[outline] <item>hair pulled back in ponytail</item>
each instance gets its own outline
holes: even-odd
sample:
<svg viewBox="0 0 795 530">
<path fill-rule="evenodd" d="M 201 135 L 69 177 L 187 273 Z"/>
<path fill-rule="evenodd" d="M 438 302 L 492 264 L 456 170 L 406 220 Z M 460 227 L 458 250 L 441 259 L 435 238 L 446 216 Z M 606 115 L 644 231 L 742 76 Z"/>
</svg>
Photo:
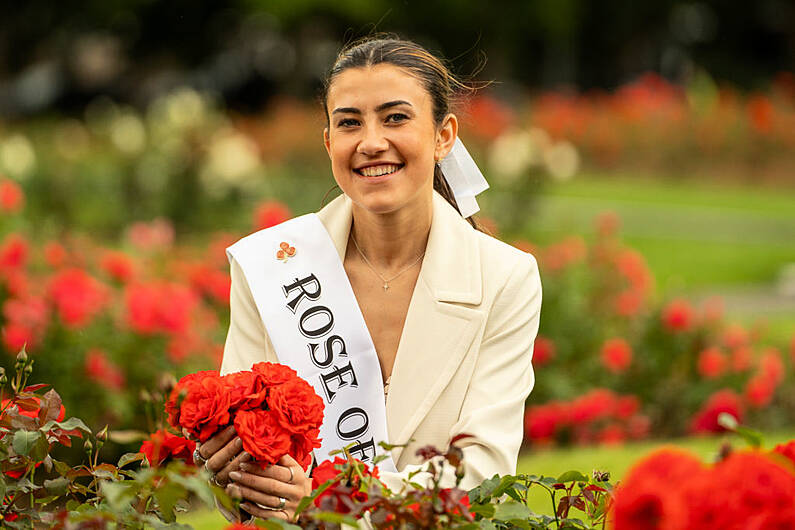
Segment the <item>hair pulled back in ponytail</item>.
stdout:
<svg viewBox="0 0 795 530">
<path fill-rule="evenodd" d="M 389 64 L 402 68 L 421 82 L 431 98 L 433 118 L 437 126 L 441 126 L 445 118 L 450 112 L 453 103 L 460 94 L 473 90 L 457 79 L 442 61 L 417 43 L 391 36 L 365 37 L 348 45 L 338 55 L 324 82 L 322 94 L 322 102 L 328 124 L 329 118 L 327 102 L 328 90 L 335 77 L 347 69 L 369 67 L 381 64 Z M 433 187 L 443 197 L 460 213 L 459 208 L 448 183 L 439 164 L 434 167 Z M 473 217 L 468 217 L 468 221 L 475 229 L 481 229 Z"/>
</svg>

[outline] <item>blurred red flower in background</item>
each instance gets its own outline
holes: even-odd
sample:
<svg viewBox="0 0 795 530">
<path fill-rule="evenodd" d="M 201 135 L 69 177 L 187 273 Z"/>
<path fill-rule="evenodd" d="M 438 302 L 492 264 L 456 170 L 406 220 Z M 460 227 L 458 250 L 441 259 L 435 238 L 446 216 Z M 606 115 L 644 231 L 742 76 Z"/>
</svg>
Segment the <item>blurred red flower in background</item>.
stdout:
<svg viewBox="0 0 795 530">
<path fill-rule="evenodd" d="M 25 197 L 21 187 L 14 181 L 7 179 L 0 179 L 0 211 L 13 214 L 18 212 L 24 207 Z"/>
<path fill-rule="evenodd" d="M 36 296 L 29 296 L 22 298 L 9 298 L 3 304 L 2 314 L 6 321 L 2 331 L 4 344 L 8 351 L 15 354 L 25 346 L 28 351 L 34 350 L 40 338 L 44 335 L 49 317 L 49 309 L 44 298 Z"/>
<path fill-rule="evenodd" d="M 775 394 L 775 387 L 770 380 L 765 377 L 761 374 L 757 374 L 746 382 L 744 390 L 744 396 L 749 404 L 755 408 L 762 408 L 768 406 L 772 401 Z"/>
<path fill-rule="evenodd" d="M 513 111 L 507 106 L 497 99 L 486 94 L 480 94 L 469 100 L 466 109 L 465 120 L 472 123 L 472 127 L 468 127 L 468 131 L 488 139 L 495 139 L 507 129 L 513 122 Z"/>
<path fill-rule="evenodd" d="M 83 270 L 76 268 L 71 268 L 58 271 L 49 281 L 49 294 L 60 318 L 67 327 L 77 328 L 85 326 L 101 311 L 108 301 L 108 292 L 106 287 Z"/>
<path fill-rule="evenodd" d="M 731 354 L 731 367 L 733 371 L 738 373 L 747 371 L 751 367 L 753 358 L 751 348 L 746 346 L 742 346 L 734 349 Z"/>
<path fill-rule="evenodd" d="M 534 343 L 533 352 L 532 363 L 535 368 L 542 366 L 555 357 L 556 351 L 555 343 L 551 340 L 538 334 Z"/>
<path fill-rule="evenodd" d="M 748 332 L 743 327 L 738 324 L 731 324 L 725 328 L 722 334 L 721 340 L 724 346 L 728 349 L 732 349 L 747 346 L 749 341 Z"/>
<path fill-rule="evenodd" d="M 84 364 L 87 377 L 105 389 L 116 391 L 121 390 L 125 385 L 125 376 L 121 369 L 109 360 L 105 352 L 97 348 L 87 351 Z"/>
<path fill-rule="evenodd" d="M 17 234 L 12 234 L 7 235 L 0 246 L 0 272 L 4 273 L 9 270 L 17 269 L 25 266 L 28 257 L 29 247 L 27 240 Z"/>
<path fill-rule="evenodd" d="M 673 333 L 687 331 L 693 326 L 693 309 L 689 302 L 683 299 L 675 299 L 670 302 L 663 308 L 661 316 L 664 327 Z"/>
<path fill-rule="evenodd" d="M 46 263 L 53 268 L 59 268 L 65 264 L 67 257 L 67 251 L 60 243 L 53 241 L 44 244 L 44 258 Z"/>
<path fill-rule="evenodd" d="M 718 424 L 718 416 L 722 413 L 727 413 L 733 416 L 738 422 L 742 422 L 744 415 L 743 405 L 740 397 L 733 390 L 721 390 L 712 394 L 707 401 L 695 415 L 691 420 L 690 431 L 693 433 L 712 433 L 721 432 L 726 430 Z"/>
<path fill-rule="evenodd" d="M 142 283 L 128 285 L 125 289 L 125 298 L 127 322 L 133 330 L 143 334 L 166 333 L 177 333 L 184 332 L 189 326 L 192 312 L 197 303 L 197 295 L 188 287 L 179 283 L 160 282 Z"/>
<path fill-rule="evenodd" d="M 144 222 L 135 223 L 128 228 L 127 232 L 127 236 L 132 245 L 143 251 L 161 251 L 170 248 L 174 242 L 175 233 L 171 222 L 166 219 L 158 218 L 148 223 Z"/>
<path fill-rule="evenodd" d="M 770 100 L 766 97 L 762 95 L 755 95 L 748 99 L 747 106 L 747 111 L 750 124 L 758 133 L 767 133 L 772 130 L 774 113 L 774 109 Z"/>
<path fill-rule="evenodd" d="M 132 258 L 124 252 L 111 250 L 103 253 L 100 262 L 101 269 L 113 279 L 126 284 L 134 278 L 136 270 L 135 264 Z"/>
<path fill-rule="evenodd" d="M 263 203 L 258 206 L 254 213 L 254 218 L 253 222 L 255 231 L 271 227 L 279 224 L 291 218 L 292 214 L 288 207 L 282 202 L 270 200 Z"/>
<path fill-rule="evenodd" d="M 710 379 L 718 378 L 725 373 L 727 366 L 727 360 L 725 355 L 716 347 L 710 347 L 700 352 L 698 357 L 697 366 L 698 374 L 705 378 Z"/>
<path fill-rule="evenodd" d="M 622 373 L 628 368 L 632 360 L 632 350 L 628 343 L 623 339 L 619 338 L 612 338 L 605 342 L 601 349 L 601 354 L 600 358 L 604 366 L 610 371 L 614 373 Z"/>
</svg>

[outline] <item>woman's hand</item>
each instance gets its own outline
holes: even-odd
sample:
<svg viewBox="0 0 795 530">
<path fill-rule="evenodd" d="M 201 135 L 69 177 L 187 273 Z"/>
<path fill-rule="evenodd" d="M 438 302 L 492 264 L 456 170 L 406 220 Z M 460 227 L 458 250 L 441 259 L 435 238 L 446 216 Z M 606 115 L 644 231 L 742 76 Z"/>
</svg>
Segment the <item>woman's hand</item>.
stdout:
<svg viewBox="0 0 795 530">
<path fill-rule="evenodd" d="M 239 507 L 252 515 L 261 518 L 276 518 L 293 521 L 295 517 L 295 511 L 301 499 L 312 492 L 312 480 L 306 474 L 301 466 L 290 455 L 284 455 L 277 464 L 261 469 L 257 464 L 243 463 L 240 471 L 234 471 L 230 473 L 229 477 L 233 482 L 227 486 L 226 490 L 229 495 L 243 500 Z"/>
<path fill-rule="evenodd" d="M 229 426 L 198 446 L 194 455 L 194 463 L 198 466 L 203 466 L 213 477 L 211 481 L 224 488 L 229 482 L 229 473 L 238 470 L 240 465 L 250 460 L 251 456 L 243 450 L 242 442 L 236 434 L 234 426 Z"/>
</svg>

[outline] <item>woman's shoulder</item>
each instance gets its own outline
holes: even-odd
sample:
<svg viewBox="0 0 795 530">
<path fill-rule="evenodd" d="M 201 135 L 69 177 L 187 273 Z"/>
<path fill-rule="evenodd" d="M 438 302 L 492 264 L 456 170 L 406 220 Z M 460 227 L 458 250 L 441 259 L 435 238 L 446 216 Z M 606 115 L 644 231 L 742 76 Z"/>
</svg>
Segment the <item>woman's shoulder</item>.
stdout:
<svg viewBox="0 0 795 530">
<path fill-rule="evenodd" d="M 484 274 L 494 274 L 502 271 L 510 273 L 515 271 L 518 268 L 528 273 L 537 271 L 537 261 L 533 255 L 500 240 L 486 233 L 476 230 L 472 230 L 475 234 L 480 252 L 480 259 Z"/>
</svg>

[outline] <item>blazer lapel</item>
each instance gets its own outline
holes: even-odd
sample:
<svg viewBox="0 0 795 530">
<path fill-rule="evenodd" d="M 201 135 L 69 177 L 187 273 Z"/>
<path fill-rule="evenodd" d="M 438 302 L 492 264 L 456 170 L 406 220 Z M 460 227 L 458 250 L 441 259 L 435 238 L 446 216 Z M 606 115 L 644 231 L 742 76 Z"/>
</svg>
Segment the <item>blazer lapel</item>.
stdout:
<svg viewBox="0 0 795 530">
<path fill-rule="evenodd" d="M 483 320 L 483 312 L 470 306 L 480 305 L 482 294 L 479 249 L 471 227 L 440 195 L 434 192 L 434 212 L 426 253 L 405 322 L 394 366 L 386 405 L 390 442 L 394 444 L 406 444 L 446 387 L 474 342 Z M 403 450 L 399 448 L 393 451 L 393 459 L 397 462 Z"/>
<path fill-rule="evenodd" d="M 472 228 L 446 200 L 434 191 L 432 224 L 425 256 L 409 307 L 393 368 L 386 408 L 390 444 L 406 444 L 442 393 L 474 342 L 483 320 L 484 312 L 473 307 L 481 303 L 482 291 L 479 248 Z M 344 260 L 352 219 L 351 200 L 342 194 L 317 213 L 333 240 L 341 259 Z M 402 449 L 398 448 L 392 451 L 395 462 L 399 459 Z"/>
</svg>

